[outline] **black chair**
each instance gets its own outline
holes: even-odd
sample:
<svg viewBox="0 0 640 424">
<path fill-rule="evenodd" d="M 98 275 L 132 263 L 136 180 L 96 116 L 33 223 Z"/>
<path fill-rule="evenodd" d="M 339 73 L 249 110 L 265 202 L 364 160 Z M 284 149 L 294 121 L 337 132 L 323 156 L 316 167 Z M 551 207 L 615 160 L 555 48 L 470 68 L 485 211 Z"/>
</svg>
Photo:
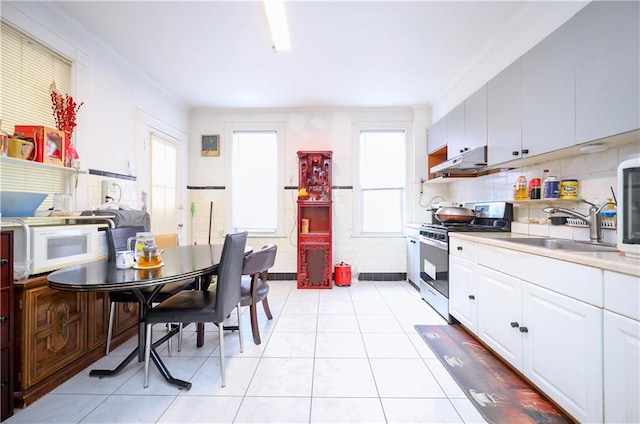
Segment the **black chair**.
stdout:
<svg viewBox="0 0 640 424">
<path fill-rule="evenodd" d="M 225 377 L 223 322 L 236 307 L 239 325 L 240 349 L 243 353 L 243 346 L 240 303 L 241 283 L 244 254 L 247 237 L 247 232 L 226 235 L 223 247 L 216 284 L 205 290 L 180 291 L 154 308 L 148 311 L 146 319 L 145 363 L 144 368 L 144 388 L 148 387 L 149 373 L 149 364 L 152 348 L 152 325 L 158 323 L 187 323 L 212 322 L 218 326 L 222 388 L 226 386 Z M 152 354 L 157 355 L 154 349 Z"/>
<path fill-rule="evenodd" d="M 243 273 L 241 289 L 241 306 L 249 306 L 252 331 L 255 344 L 259 345 L 261 342 L 257 317 L 257 303 L 262 302 L 263 307 L 265 314 L 269 320 L 273 319 L 269 306 L 267 298 L 269 292 L 268 277 L 268 271 L 274 264 L 277 251 L 277 246 L 274 244 L 269 244 L 264 246 L 258 251 L 252 253 L 245 258 L 243 269 Z"/>
<path fill-rule="evenodd" d="M 136 233 L 145 231 L 144 227 L 140 226 L 107 228 L 108 254 L 108 261 L 115 261 L 115 252 L 130 249 L 126 241 L 131 237 L 135 237 Z M 139 299 L 132 291 L 119 291 L 117 292 L 109 292 L 109 316 L 106 347 L 106 355 L 109 355 L 116 307 L 116 303 L 140 303 Z M 161 290 L 153 301 L 160 302 L 165 300 L 180 290 L 193 287 L 195 283 L 191 280 L 173 283 L 165 286 Z M 179 343 L 178 350 L 181 349 L 179 338 Z M 148 289 L 148 294 L 152 289 Z"/>
</svg>

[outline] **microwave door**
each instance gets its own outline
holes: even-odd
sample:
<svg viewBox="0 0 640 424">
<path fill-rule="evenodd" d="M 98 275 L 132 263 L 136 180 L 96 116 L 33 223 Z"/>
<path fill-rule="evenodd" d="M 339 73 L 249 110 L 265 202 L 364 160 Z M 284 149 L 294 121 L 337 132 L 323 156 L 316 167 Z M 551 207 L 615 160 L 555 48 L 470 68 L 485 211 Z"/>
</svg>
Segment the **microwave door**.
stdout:
<svg viewBox="0 0 640 424">
<path fill-rule="evenodd" d="M 623 175 L 623 194 L 622 192 L 623 200 L 622 204 L 625 209 L 622 215 L 624 218 L 621 223 L 623 228 L 621 228 L 623 239 L 623 243 L 628 244 L 640 244 L 640 168 L 629 168 L 624 170 Z"/>
</svg>

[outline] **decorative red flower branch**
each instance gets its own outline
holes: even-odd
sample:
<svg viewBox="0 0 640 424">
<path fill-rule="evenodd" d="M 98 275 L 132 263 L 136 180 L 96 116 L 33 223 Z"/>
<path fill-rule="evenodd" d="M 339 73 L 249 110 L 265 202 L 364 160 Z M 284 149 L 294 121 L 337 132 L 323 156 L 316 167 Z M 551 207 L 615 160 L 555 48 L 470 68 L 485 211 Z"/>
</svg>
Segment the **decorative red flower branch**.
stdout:
<svg viewBox="0 0 640 424">
<path fill-rule="evenodd" d="M 67 94 L 63 96 L 58 93 L 54 82 L 51 83 L 50 88 L 53 114 L 55 119 L 58 130 L 64 131 L 66 135 L 65 139 L 65 166 L 71 166 L 73 160 L 79 158 L 75 147 L 71 141 L 71 137 L 75 126 L 77 126 L 76 121 L 76 115 L 79 109 L 84 103 L 77 104 L 72 97 Z"/>
<path fill-rule="evenodd" d="M 75 126 L 77 126 L 76 121 L 76 115 L 79 109 L 85 102 L 82 102 L 78 104 L 74 101 L 73 97 L 66 94 L 63 96 L 56 91 L 55 82 L 53 82 L 50 87 L 53 113 L 56 123 L 57 128 L 68 133 L 70 138 L 73 132 Z"/>
</svg>

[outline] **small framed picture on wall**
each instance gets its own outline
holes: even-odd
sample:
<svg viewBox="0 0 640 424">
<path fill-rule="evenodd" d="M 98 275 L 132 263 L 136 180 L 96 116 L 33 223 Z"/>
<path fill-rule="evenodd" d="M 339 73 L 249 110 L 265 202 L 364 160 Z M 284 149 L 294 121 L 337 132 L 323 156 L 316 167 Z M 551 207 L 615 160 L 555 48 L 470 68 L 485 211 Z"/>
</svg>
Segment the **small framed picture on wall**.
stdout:
<svg viewBox="0 0 640 424">
<path fill-rule="evenodd" d="M 220 152 L 220 135 L 201 135 L 201 156 L 219 156 Z"/>
</svg>

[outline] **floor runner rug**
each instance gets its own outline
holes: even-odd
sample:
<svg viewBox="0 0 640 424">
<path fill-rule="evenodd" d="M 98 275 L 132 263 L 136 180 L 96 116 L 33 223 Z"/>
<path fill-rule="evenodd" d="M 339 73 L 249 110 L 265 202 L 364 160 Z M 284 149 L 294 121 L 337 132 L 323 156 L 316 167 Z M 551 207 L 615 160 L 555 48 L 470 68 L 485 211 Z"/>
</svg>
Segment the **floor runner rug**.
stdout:
<svg viewBox="0 0 640 424">
<path fill-rule="evenodd" d="M 488 423 L 570 423 L 574 421 L 545 398 L 527 382 L 519 376 L 480 343 L 458 325 L 416 325 L 415 328 Z"/>
</svg>

